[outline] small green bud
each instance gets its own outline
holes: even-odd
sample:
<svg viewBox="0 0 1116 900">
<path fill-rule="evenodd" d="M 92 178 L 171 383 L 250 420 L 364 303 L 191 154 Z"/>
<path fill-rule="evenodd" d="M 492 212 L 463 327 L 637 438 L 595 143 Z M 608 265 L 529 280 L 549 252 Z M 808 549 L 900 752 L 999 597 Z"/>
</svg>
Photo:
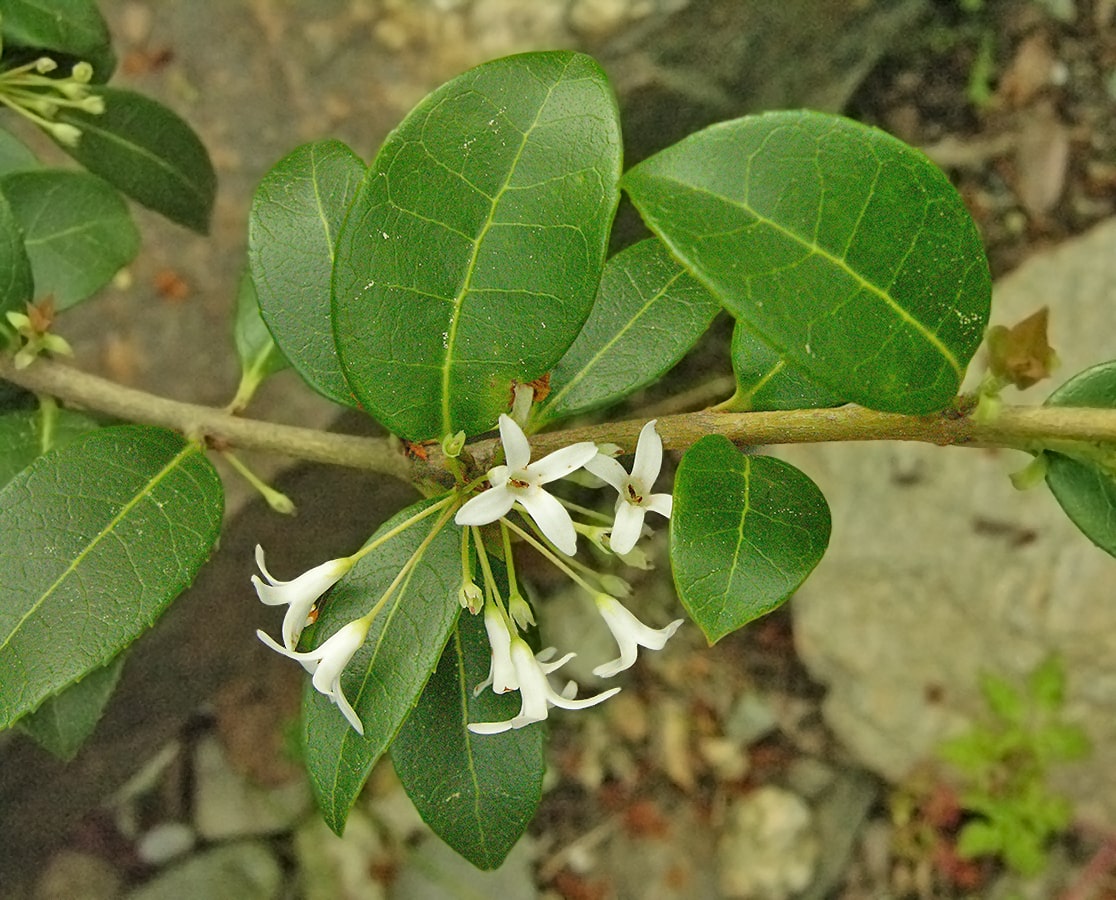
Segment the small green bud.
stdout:
<svg viewBox="0 0 1116 900">
<path fill-rule="evenodd" d="M 462 430 L 453 435 L 447 435 L 442 442 L 442 449 L 445 456 L 449 458 L 455 458 L 459 456 L 466 443 L 466 433 Z"/>
<path fill-rule="evenodd" d="M 79 108 L 85 112 L 95 115 L 103 114 L 105 110 L 105 105 L 104 100 L 101 96 L 95 95 L 89 95 L 80 101 Z"/>
<path fill-rule="evenodd" d="M 484 603 L 483 593 L 475 581 L 464 581 L 459 589 L 458 597 L 460 605 L 474 615 L 480 611 Z"/>
<path fill-rule="evenodd" d="M 517 591 L 509 597 L 508 604 L 508 612 L 520 630 L 525 631 L 528 627 L 536 624 L 534 616 L 529 604 Z"/>
<path fill-rule="evenodd" d="M 76 81 L 82 84 L 89 84 L 93 75 L 93 68 L 91 64 L 82 60 L 74 65 L 71 74 L 72 78 Z"/>
<path fill-rule="evenodd" d="M 78 143 L 82 133 L 80 129 L 67 123 L 50 123 L 48 129 L 54 138 L 60 143 L 70 147 L 76 147 Z"/>
<path fill-rule="evenodd" d="M 624 579 L 614 574 L 607 573 L 600 576 L 601 586 L 610 594 L 618 598 L 626 598 L 630 596 L 632 592 L 632 588 L 630 583 Z"/>
<path fill-rule="evenodd" d="M 41 57 L 36 60 L 34 65 L 35 71 L 41 74 L 46 74 L 52 72 L 58 68 L 57 63 L 52 59 L 48 57 Z"/>
</svg>

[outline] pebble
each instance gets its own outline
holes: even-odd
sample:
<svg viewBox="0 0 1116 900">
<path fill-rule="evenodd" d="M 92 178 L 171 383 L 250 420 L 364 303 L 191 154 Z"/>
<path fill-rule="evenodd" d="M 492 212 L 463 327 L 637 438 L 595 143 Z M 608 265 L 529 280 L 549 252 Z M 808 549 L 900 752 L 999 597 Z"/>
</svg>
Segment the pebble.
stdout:
<svg viewBox="0 0 1116 900">
<path fill-rule="evenodd" d="M 819 854 L 819 844 L 808 805 L 797 795 L 776 786 L 764 786 L 734 801 L 728 811 L 726 826 L 718 843 L 717 862 L 722 896 L 729 900 L 787 900 L 811 882 Z"/>
</svg>

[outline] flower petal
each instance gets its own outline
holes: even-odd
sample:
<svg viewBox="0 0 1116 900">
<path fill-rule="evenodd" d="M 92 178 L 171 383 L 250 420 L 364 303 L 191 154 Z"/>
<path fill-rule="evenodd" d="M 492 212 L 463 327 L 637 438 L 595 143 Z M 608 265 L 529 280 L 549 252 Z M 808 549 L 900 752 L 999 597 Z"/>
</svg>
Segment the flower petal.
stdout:
<svg viewBox="0 0 1116 900">
<path fill-rule="evenodd" d="M 628 476 L 622 465 L 616 460 L 599 452 L 584 464 L 584 468 L 610 485 L 620 494 L 623 490 Z"/>
<path fill-rule="evenodd" d="M 625 554 L 633 549 L 641 534 L 646 511 L 643 507 L 621 500 L 617 505 L 614 522 L 609 539 L 609 545 L 613 552 L 619 555 Z"/>
<path fill-rule="evenodd" d="M 509 512 L 514 504 L 516 496 L 504 486 L 490 488 L 467 501 L 457 512 L 454 520 L 457 525 L 485 525 L 497 521 Z"/>
<path fill-rule="evenodd" d="M 530 461 L 531 453 L 528 439 L 520 426 L 510 417 L 502 413 L 499 418 L 499 429 L 507 466 L 513 470 L 525 468 Z"/>
<path fill-rule="evenodd" d="M 562 694 L 551 691 L 550 701 L 552 705 L 566 709 L 573 710 L 587 708 L 603 702 L 620 692 L 621 688 L 615 687 L 593 696 L 579 700 L 567 698 Z"/>
<path fill-rule="evenodd" d="M 569 513 L 558 500 L 540 488 L 536 488 L 521 493 L 519 501 L 544 534 L 560 551 L 568 556 L 573 556 L 576 552 L 576 531 Z"/>
<path fill-rule="evenodd" d="M 595 598 L 598 608 L 620 649 L 620 655 L 617 659 L 599 666 L 592 671 L 599 677 L 610 677 L 630 667 L 636 661 L 638 647 L 656 650 L 661 649 L 683 623 L 680 618 L 660 629 L 651 628 L 639 620 L 633 613 L 611 596 L 602 594 Z"/>
<path fill-rule="evenodd" d="M 638 483 L 644 491 L 650 491 L 661 470 L 663 450 L 662 440 L 655 427 L 657 420 L 650 420 L 642 429 L 637 444 L 631 475 L 632 479 Z"/>
<path fill-rule="evenodd" d="M 587 464 L 589 460 L 597 455 L 597 448 L 593 442 L 586 441 L 573 444 L 555 451 L 527 467 L 526 471 L 533 476 L 537 484 L 545 484 L 564 477 Z"/>
<path fill-rule="evenodd" d="M 279 585 L 285 583 L 274 578 L 268 571 L 265 565 L 265 555 L 261 544 L 257 544 L 255 550 L 255 560 L 257 565 L 269 585 Z"/>
<path fill-rule="evenodd" d="M 673 499 L 671 494 L 658 493 L 645 497 L 643 506 L 648 510 L 653 511 L 664 517 L 669 519 L 672 513 Z"/>
</svg>

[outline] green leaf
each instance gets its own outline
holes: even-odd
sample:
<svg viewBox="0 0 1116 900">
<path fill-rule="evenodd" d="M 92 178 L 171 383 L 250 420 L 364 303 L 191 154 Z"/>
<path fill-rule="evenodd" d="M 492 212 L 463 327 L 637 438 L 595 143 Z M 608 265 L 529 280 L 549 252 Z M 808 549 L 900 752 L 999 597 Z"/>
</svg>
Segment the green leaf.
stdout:
<svg viewBox="0 0 1116 900">
<path fill-rule="evenodd" d="M 0 175 L 4 175 L 12 172 L 38 168 L 40 164 L 32 151 L 7 130 L 0 128 Z"/>
<path fill-rule="evenodd" d="M 54 51 L 50 55 L 62 54 L 76 61 L 85 60 L 94 67 L 94 80 L 104 82 L 112 75 L 116 62 L 107 25 L 93 0 L 4 0 L 0 30 L 6 52 L 17 46 L 37 51 Z"/>
<path fill-rule="evenodd" d="M 544 749 L 545 727 L 540 723 L 494 735 L 477 735 L 466 729 L 469 722 L 505 721 L 519 712 L 519 693 L 496 695 L 489 688 L 474 697 L 474 688 L 487 678 L 492 654 L 482 616 L 462 615 L 436 670 L 392 746 L 391 753 L 396 772 L 424 820 L 444 842 L 481 869 L 497 869 L 531 821 L 540 801 L 545 768 Z"/>
<path fill-rule="evenodd" d="M 52 695 L 108 662 L 143 632 L 190 583 L 209 554 L 219 532 L 223 505 L 220 479 L 200 449 L 167 430 L 137 426 L 120 426 L 96 430 L 36 460 L 0 491 L 0 581 L 6 588 L 0 608 L 0 729 L 8 726 Z"/>
<path fill-rule="evenodd" d="M 59 112 L 58 118 L 80 128 L 83 133 L 76 147 L 58 145 L 88 169 L 143 205 L 199 233 L 207 233 L 216 191 L 216 177 L 206 149 L 190 126 L 173 112 L 153 99 L 126 90 L 104 87 L 96 91 L 105 101 L 105 111 L 99 116 L 67 108 Z"/>
<path fill-rule="evenodd" d="M 958 835 L 956 848 L 959 856 L 965 859 L 972 859 L 979 856 L 997 854 L 1003 849 L 1003 837 L 999 830 L 990 823 L 982 820 L 975 820 L 965 824 Z"/>
<path fill-rule="evenodd" d="M 311 387 L 337 403 L 356 404 L 338 360 L 331 322 L 330 284 L 338 232 L 367 168 L 358 156 L 341 141 L 324 140 L 299 147 L 273 167 L 262 180 L 255 193 L 249 217 L 249 260 L 263 318 L 283 353 Z"/>
<path fill-rule="evenodd" d="M 513 383 L 536 380 L 556 364 L 581 330 L 595 298 L 618 194 L 621 146 L 615 101 L 602 69 L 588 56 L 564 51 L 513 56 L 487 63 L 456 78 L 423 100 L 386 141 L 364 182 L 339 237 L 333 284 L 333 326 L 342 365 L 360 403 L 389 429 L 411 440 L 438 438 L 464 430 L 469 436 L 489 430 L 510 404 Z"/>
<path fill-rule="evenodd" d="M 6 198 L 0 192 L 0 338 L 9 326 L 2 313 L 21 310 L 34 296 L 34 285 L 30 260 L 25 249 L 22 230 L 15 214 Z"/>
<path fill-rule="evenodd" d="M 739 321 L 743 321 L 793 367 L 836 396 L 883 411 L 917 414 L 943 409 L 957 393 L 966 365 L 981 342 L 989 311 L 991 280 L 978 232 L 961 199 L 940 170 L 921 153 L 878 130 L 842 118 L 796 110 L 753 116 L 712 126 L 647 159 L 626 174 L 622 183 L 648 224 Z"/>
<path fill-rule="evenodd" d="M 44 701 L 36 710 L 20 720 L 17 726 L 51 754 L 63 760 L 71 760 L 85 741 L 92 733 L 114 691 L 122 670 L 126 654 L 120 654 L 103 667 L 93 670 L 76 683 Z"/>
<path fill-rule="evenodd" d="M 1089 738 L 1079 726 L 1062 723 L 1050 723 L 1035 731 L 1033 738 L 1036 753 L 1043 762 L 1070 761 L 1085 758 L 1091 753 L 1092 747 Z"/>
<path fill-rule="evenodd" d="M 365 736 L 359 736 L 328 698 L 314 690 L 307 679 L 303 707 L 303 747 L 311 784 L 324 820 L 338 835 L 373 765 L 389 746 L 436 666 L 461 609 L 457 597 L 460 580 L 460 529 L 437 512 L 390 539 L 364 557 L 334 589 L 321 614 L 314 638 L 314 646 L 350 621 L 368 613 L 416 552 L 420 556 L 374 619 L 363 647 L 356 653 L 342 681 L 342 689 L 364 724 Z M 377 530 L 372 539 L 387 533 L 435 501 L 423 501 L 400 512 Z M 441 521 L 442 527 L 435 534 L 432 527 Z"/>
<path fill-rule="evenodd" d="M 1116 557 L 1116 455 L 1110 451 L 1105 458 L 1087 459 L 1047 451 L 1046 481 L 1051 492 L 1073 524 L 1096 545 Z M 1109 361 L 1090 368 L 1076 375 L 1049 396 L 1045 405 L 1116 409 L 1116 361 Z"/>
<path fill-rule="evenodd" d="M 770 457 L 742 454 L 723 436 L 707 435 L 695 443 L 683 456 L 676 475 L 670 528 L 671 560 L 678 597 L 711 643 L 774 609 L 790 597 L 822 558 L 830 535 L 829 509 L 819 489 L 807 476 L 786 462 Z"/>
<path fill-rule="evenodd" d="M 597 299 L 582 330 L 551 373 L 551 393 L 539 411 L 539 424 L 575 415 L 620 400 L 655 380 L 679 361 L 707 329 L 720 307 L 718 301 L 672 257 L 659 240 L 647 239 L 608 259 L 597 293 Z"/>
<path fill-rule="evenodd" d="M 814 384 L 800 371 L 791 366 L 766 344 L 752 333 L 744 323 L 737 323 L 734 329 L 731 346 L 732 363 L 737 383 L 737 390 L 733 397 L 719 408 L 725 411 L 740 412 L 748 411 L 823 408 L 841 405 L 844 401 L 827 389 Z"/>
<path fill-rule="evenodd" d="M 992 713 L 1009 724 L 1022 724 L 1027 719 L 1027 707 L 1023 696 L 1010 682 L 992 673 L 982 673 L 979 678 L 980 690 Z"/>
<path fill-rule="evenodd" d="M 1062 707 L 1065 697 L 1065 677 L 1064 664 L 1059 654 L 1053 653 L 1043 660 L 1044 661 L 1027 676 L 1027 694 L 1041 710 L 1056 711 Z"/>
<path fill-rule="evenodd" d="M 79 436 L 98 427 L 97 423 L 82 414 L 58 408 L 45 408 L 38 410 L 21 410 L 0 416 L 0 489 L 38 457 L 52 449 L 63 447 Z"/>
<path fill-rule="evenodd" d="M 140 238 L 126 205 L 115 190 L 100 178 L 83 172 L 49 169 L 12 173 L 0 178 L 0 187 L 23 231 L 26 251 L 32 268 L 35 290 L 37 297 L 53 296 L 56 308 L 65 309 L 87 298 L 109 282 L 118 270 L 134 258 L 139 248 Z"/>
<path fill-rule="evenodd" d="M 242 409 L 256 389 L 267 377 L 287 367 L 289 363 L 279 350 L 261 316 L 258 304 L 256 287 L 250 272 L 246 270 L 242 274 L 238 287 L 236 313 L 233 332 L 234 340 L 241 371 L 241 382 L 232 408 Z"/>
</svg>

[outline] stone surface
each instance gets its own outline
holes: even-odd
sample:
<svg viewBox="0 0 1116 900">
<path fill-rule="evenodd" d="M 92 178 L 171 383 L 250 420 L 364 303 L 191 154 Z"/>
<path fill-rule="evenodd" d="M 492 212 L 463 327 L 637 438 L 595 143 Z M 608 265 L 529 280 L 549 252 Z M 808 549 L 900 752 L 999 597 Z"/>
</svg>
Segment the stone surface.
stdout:
<svg viewBox="0 0 1116 900">
<path fill-rule="evenodd" d="M 382 881 L 376 878 L 376 872 L 386 873 L 392 869 L 392 858 L 379 831 L 366 814 L 355 808 L 347 819 L 344 834 L 337 838 L 318 816 L 311 817 L 294 833 L 294 848 L 300 875 L 300 895 L 307 900 L 382 900 L 387 895 Z"/>
<path fill-rule="evenodd" d="M 717 859 L 722 897 L 734 900 L 786 900 L 807 886 L 813 877 L 819 853 L 819 842 L 814 830 L 809 806 L 798 795 L 784 789 L 769 785 L 757 789 L 734 801 L 728 812 L 726 826 L 718 841 Z"/>
<path fill-rule="evenodd" d="M 37 881 L 34 891 L 34 900 L 55 900 L 62 897 L 68 900 L 111 900 L 119 896 L 122 879 L 121 875 L 110 863 L 98 856 L 71 850 L 62 850 L 53 856 Z"/>
<path fill-rule="evenodd" d="M 829 724 L 862 762 L 889 779 L 901 779 L 918 761 L 931 758 L 939 742 L 985 711 L 976 684 L 981 670 L 1019 678 L 1053 650 L 1062 654 L 1068 679 L 1067 718 L 1085 727 L 1095 746 L 1091 758 L 1055 771 L 1053 786 L 1070 793 L 1080 815 L 1116 822 L 1116 607 L 1112 604 L 1116 563 L 1075 530 L 1045 488 L 1016 493 L 1006 477 L 1029 459 L 1022 453 L 881 443 L 787 448 L 778 454 L 806 471 L 823 489 L 834 514 L 830 552 L 793 601 L 797 649 L 808 667 L 829 689 L 824 708 Z M 1116 358 L 1116 332 L 1112 328 L 1112 297 L 1116 295 L 1116 219 L 1025 264 L 995 286 L 993 321 L 1012 324 L 1046 303 L 1051 307 L 1050 339 L 1063 363 L 1054 380 L 1024 393 L 1006 392 L 1006 403 L 1040 403 L 1056 383 L 1093 364 Z"/>
<path fill-rule="evenodd" d="M 222 748 L 214 736 L 206 736 L 195 749 L 195 825 L 200 836 L 210 841 L 275 833 L 290 829 L 300 817 L 309 811 L 312 804 L 309 786 L 304 778 L 297 778 L 277 787 L 261 787 L 253 784 L 232 769 Z"/>
<path fill-rule="evenodd" d="M 127 900 L 183 900 L 187 898 L 234 898 L 238 900 L 271 900 L 280 896 L 283 876 L 279 863 L 268 847 L 263 842 L 248 841 L 223 845 L 207 851 L 167 870 L 142 886 L 126 895 Z"/>
</svg>

